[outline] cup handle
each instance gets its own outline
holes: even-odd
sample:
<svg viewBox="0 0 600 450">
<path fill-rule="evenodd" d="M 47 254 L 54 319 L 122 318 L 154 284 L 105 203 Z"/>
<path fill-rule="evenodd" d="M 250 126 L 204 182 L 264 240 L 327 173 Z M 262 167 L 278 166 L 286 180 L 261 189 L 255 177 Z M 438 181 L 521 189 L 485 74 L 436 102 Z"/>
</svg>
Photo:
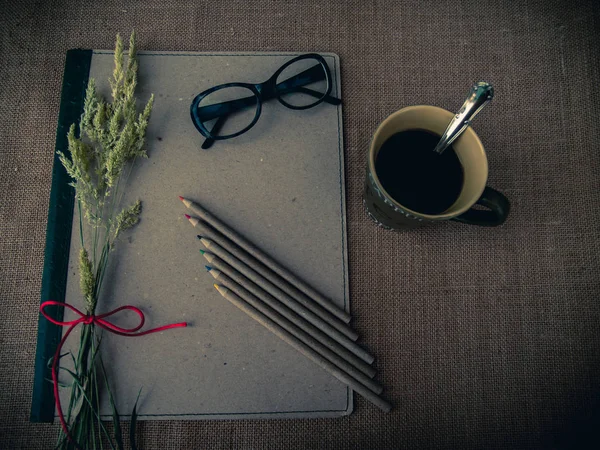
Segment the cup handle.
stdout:
<svg viewBox="0 0 600 450">
<path fill-rule="evenodd" d="M 510 202 L 502 193 L 490 187 L 486 186 L 482 195 L 476 203 L 489 209 L 489 211 L 484 210 L 470 209 L 461 215 L 452 219 L 456 221 L 468 224 L 491 227 L 500 225 L 504 223 L 508 217 L 510 209 Z"/>
</svg>

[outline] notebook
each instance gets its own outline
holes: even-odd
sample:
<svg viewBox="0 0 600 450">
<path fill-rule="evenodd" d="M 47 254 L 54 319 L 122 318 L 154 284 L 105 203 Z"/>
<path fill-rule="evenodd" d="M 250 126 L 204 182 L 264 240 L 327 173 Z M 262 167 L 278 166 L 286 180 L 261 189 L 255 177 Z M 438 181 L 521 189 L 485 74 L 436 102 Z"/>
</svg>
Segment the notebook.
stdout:
<svg viewBox="0 0 600 450">
<path fill-rule="evenodd" d="M 122 204 L 143 200 L 141 223 L 121 237 L 110 259 L 108 279 L 97 310 L 98 314 L 128 303 L 144 310 L 148 328 L 188 320 L 189 327 L 133 338 L 104 333 L 102 345 L 105 362 L 120 414 L 130 414 L 140 388 L 139 419 L 208 419 L 337 417 L 352 413 L 354 395 L 350 389 L 222 298 L 213 287 L 213 279 L 205 270 L 194 228 L 187 222 L 179 195 L 195 200 L 346 310 L 350 312 L 346 232 L 342 107 L 324 103 L 308 110 L 291 110 L 274 101 L 265 102 L 258 124 L 240 137 L 215 143 L 209 150 L 200 149 L 204 139 L 190 121 L 189 106 L 196 94 L 221 83 L 266 81 L 281 65 L 299 53 L 227 53 L 139 52 L 138 105 L 155 95 L 154 107 L 147 134 L 148 160 L 138 161 L 129 179 Z M 51 192 L 41 299 L 63 301 L 82 309 L 77 262 L 79 247 L 79 220 L 68 178 L 55 157 Z M 80 117 L 87 80 L 93 76 L 103 96 L 110 97 L 108 79 L 113 69 L 113 54 L 109 51 L 72 50 L 67 53 L 56 148 L 66 150 L 66 131 Z M 31 421 L 54 421 L 55 412 L 48 362 L 65 330 L 40 317 Z M 340 63 L 336 54 L 321 53 L 332 71 L 332 95 L 341 98 Z M 65 343 L 64 352 L 77 350 L 79 326 Z M 104 395 L 103 415 L 110 415 L 109 403 Z M 64 313 L 57 307 L 50 311 L 59 319 Z M 61 394 L 63 404 L 67 404 L 67 390 Z"/>
</svg>

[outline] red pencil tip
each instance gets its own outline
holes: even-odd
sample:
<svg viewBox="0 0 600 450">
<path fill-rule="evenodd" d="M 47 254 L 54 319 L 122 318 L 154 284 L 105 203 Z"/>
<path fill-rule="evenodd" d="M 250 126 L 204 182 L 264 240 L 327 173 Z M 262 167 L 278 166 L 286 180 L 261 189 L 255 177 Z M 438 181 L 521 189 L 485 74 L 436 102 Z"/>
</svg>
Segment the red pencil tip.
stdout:
<svg viewBox="0 0 600 450">
<path fill-rule="evenodd" d="M 184 215 L 188 220 L 191 219 L 191 216 L 187 215 L 189 214 L 184 214 Z"/>
<path fill-rule="evenodd" d="M 179 196 L 179 199 L 182 201 L 185 199 L 181 196 Z"/>
</svg>

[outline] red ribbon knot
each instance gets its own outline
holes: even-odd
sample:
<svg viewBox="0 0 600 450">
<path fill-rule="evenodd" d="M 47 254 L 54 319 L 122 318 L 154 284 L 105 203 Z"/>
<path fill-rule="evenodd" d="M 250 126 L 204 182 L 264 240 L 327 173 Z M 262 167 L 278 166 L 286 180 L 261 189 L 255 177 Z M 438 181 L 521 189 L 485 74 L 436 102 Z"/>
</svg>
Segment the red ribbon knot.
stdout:
<svg viewBox="0 0 600 450">
<path fill-rule="evenodd" d="M 79 324 L 90 325 L 94 324 L 106 330 L 119 335 L 129 337 L 134 337 L 141 336 L 173 328 L 187 327 L 187 323 L 183 322 L 167 325 L 138 332 L 143 326 L 145 322 L 145 317 L 142 311 L 137 307 L 130 305 L 125 305 L 103 314 L 97 315 L 92 314 L 86 315 L 76 308 L 64 302 L 50 301 L 41 303 L 40 312 L 47 320 L 56 325 L 69 327 L 63 336 L 57 348 L 53 359 L 52 368 L 53 392 L 54 390 L 55 403 L 58 413 L 61 425 L 65 434 L 69 440 L 79 447 L 71 437 L 63 414 L 59 396 L 58 383 L 58 374 L 57 369 L 60 356 L 61 350 L 66 340 L 74 328 Z M 129 310 L 135 312 L 138 316 L 140 320 L 137 326 L 129 328 L 120 327 L 110 322 L 107 318 L 123 310 Z M 56 320 L 47 314 L 44 309 L 49 306 L 62 306 L 69 309 L 81 317 L 77 319 L 65 322 Z"/>
</svg>

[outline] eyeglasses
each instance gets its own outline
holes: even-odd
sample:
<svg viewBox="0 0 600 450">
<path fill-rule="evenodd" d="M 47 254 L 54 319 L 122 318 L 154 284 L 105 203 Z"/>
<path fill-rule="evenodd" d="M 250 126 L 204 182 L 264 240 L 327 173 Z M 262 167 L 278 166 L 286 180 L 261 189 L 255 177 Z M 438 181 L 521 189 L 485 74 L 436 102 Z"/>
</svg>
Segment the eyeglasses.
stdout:
<svg viewBox="0 0 600 450">
<path fill-rule="evenodd" d="M 327 64 L 322 56 L 310 53 L 296 57 L 284 64 L 267 81 L 258 84 L 238 83 L 228 83 L 213 87 L 197 95 L 190 106 L 191 119 L 195 127 L 206 139 L 201 147 L 208 150 L 216 141 L 233 138 L 246 132 L 256 124 L 260 116 L 263 102 L 276 98 L 281 104 L 291 109 L 300 110 L 311 108 L 323 102 L 338 106 L 342 101 L 330 95 L 332 89 L 331 74 Z"/>
</svg>

